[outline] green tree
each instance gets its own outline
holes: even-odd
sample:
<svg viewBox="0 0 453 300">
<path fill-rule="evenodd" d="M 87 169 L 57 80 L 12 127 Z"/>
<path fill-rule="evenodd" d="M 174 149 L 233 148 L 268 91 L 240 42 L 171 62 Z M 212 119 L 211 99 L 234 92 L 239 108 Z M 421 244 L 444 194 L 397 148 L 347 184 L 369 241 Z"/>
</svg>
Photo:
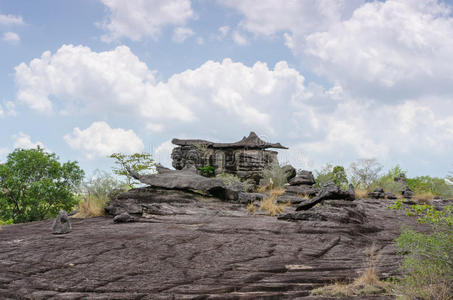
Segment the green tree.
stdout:
<svg viewBox="0 0 453 300">
<path fill-rule="evenodd" d="M 315 171 L 316 177 L 315 182 L 317 187 L 320 187 L 326 183 L 326 182 L 331 181 L 335 183 L 338 186 L 342 188 L 347 188 L 348 182 L 347 176 L 345 170 L 343 166 L 334 166 L 331 164 L 326 164 L 321 170 L 317 171 Z"/>
<path fill-rule="evenodd" d="M 8 155 L 6 163 L 0 164 L 0 219 L 5 220 L 10 220 L 15 223 L 40 220 L 53 217 L 62 209 L 67 210 L 71 210 L 77 202 L 77 196 L 73 193 L 83 178 L 84 172 L 79 167 L 77 163 L 69 161 L 63 164 L 58 161 L 58 157 L 53 153 L 48 153 L 39 147 L 36 149 L 17 149 Z"/>
<path fill-rule="evenodd" d="M 379 173 L 382 169 L 382 165 L 378 163 L 376 159 L 372 158 L 373 159 L 360 159 L 352 163 L 349 168 L 351 181 L 356 188 L 365 189 L 370 189 L 370 187 L 378 178 Z"/>
<path fill-rule="evenodd" d="M 117 166 L 113 167 L 113 172 L 118 175 L 126 177 L 128 187 L 134 187 L 134 183 L 135 184 L 139 183 L 131 175 L 128 170 L 128 168 L 133 171 L 139 173 L 156 173 L 156 164 L 150 153 L 137 153 L 130 155 L 125 154 L 121 153 L 114 153 L 109 157 L 115 159 L 115 163 Z"/>
</svg>

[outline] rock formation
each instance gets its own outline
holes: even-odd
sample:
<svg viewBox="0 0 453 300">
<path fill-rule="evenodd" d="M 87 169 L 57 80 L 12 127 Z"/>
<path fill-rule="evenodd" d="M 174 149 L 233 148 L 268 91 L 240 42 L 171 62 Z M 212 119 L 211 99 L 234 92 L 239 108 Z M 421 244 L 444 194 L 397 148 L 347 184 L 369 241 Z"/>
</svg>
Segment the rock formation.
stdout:
<svg viewBox="0 0 453 300">
<path fill-rule="evenodd" d="M 55 219 L 52 224 L 52 233 L 55 234 L 65 234 L 70 232 L 72 228 L 71 225 L 67 212 L 63 210 L 60 210 L 60 211 Z"/>
<path fill-rule="evenodd" d="M 346 200 L 351 201 L 355 199 L 355 195 L 354 188 L 352 184 L 350 184 L 348 190 L 346 191 L 343 190 L 331 181 L 330 181 L 323 185 L 320 192 L 316 197 L 309 201 L 302 203 L 298 206 L 297 205 L 296 211 L 307 210 L 313 207 L 317 204 L 322 202 L 325 200 Z"/>
<path fill-rule="evenodd" d="M 189 140 L 173 139 L 172 143 L 178 146 L 173 149 L 171 156 L 173 167 L 178 170 L 193 166 L 198 169 L 208 166 L 212 166 L 215 170 L 215 174 L 228 173 L 236 175 L 243 179 L 254 179 L 258 184 L 263 169 L 275 163 L 278 163 L 277 152 L 265 149 L 271 148 L 288 149 L 279 143 L 269 143 L 262 140 L 252 131 L 248 137 L 244 137 L 241 141 L 233 143 L 216 143 L 204 140 Z"/>
<path fill-rule="evenodd" d="M 303 170 L 293 178 L 289 181 L 289 185 L 285 187 L 287 194 L 294 196 L 303 196 L 312 197 L 316 196 L 319 191 L 320 190 L 314 187 L 315 181 L 313 174 L 309 171 Z"/>
</svg>

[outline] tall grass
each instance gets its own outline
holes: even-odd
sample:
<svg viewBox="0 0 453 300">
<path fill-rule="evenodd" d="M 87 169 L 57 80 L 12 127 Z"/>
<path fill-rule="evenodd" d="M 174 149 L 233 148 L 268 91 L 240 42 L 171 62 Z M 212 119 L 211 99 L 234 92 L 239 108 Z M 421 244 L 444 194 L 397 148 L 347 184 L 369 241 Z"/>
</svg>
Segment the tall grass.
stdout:
<svg viewBox="0 0 453 300">
<path fill-rule="evenodd" d="M 289 205 L 285 204 L 277 204 L 276 199 L 286 191 L 282 188 L 274 188 L 269 191 L 269 195 L 262 200 L 260 204 L 260 210 L 266 211 L 270 216 L 274 216 L 283 212 L 285 207 Z"/>
<path fill-rule="evenodd" d="M 78 213 L 73 216 L 76 218 L 83 218 L 99 216 L 104 214 L 106 203 L 115 197 L 120 193 L 127 190 L 127 184 L 120 181 L 112 175 L 102 171 L 96 170 L 90 180 L 84 182 L 80 187 L 79 198 Z"/>
</svg>

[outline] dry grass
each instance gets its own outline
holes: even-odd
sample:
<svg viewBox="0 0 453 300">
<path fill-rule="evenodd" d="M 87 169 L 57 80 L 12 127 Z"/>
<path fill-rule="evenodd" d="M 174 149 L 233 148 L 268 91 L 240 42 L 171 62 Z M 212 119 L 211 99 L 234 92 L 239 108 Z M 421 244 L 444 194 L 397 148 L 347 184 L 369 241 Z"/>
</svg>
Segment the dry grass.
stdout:
<svg viewBox="0 0 453 300">
<path fill-rule="evenodd" d="M 254 204 L 255 203 L 250 203 L 246 206 L 248 207 L 246 208 L 248 213 L 250 214 L 254 214 L 256 210 L 256 208 Z"/>
<path fill-rule="evenodd" d="M 368 198 L 368 191 L 363 189 L 356 189 L 355 192 L 355 197 L 358 199 Z"/>
<path fill-rule="evenodd" d="M 432 193 L 433 192 L 426 192 L 422 193 L 416 193 L 414 197 L 412 198 L 416 199 L 419 204 L 427 203 L 428 204 L 433 200 L 434 196 Z"/>
<path fill-rule="evenodd" d="M 286 191 L 282 188 L 274 188 L 268 191 L 269 195 L 262 200 L 260 204 L 260 210 L 267 211 L 269 215 L 274 216 L 283 212 L 285 207 L 289 204 L 277 204 L 276 202 L 277 198 L 285 192 Z"/>
<path fill-rule="evenodd" d="M 345 297 L 358 296 L 373 295 L 385 293 L 390 289 L 390 285 L 388 283 L 381 281 L 377 275 L 376 264 L 379 260 L 380 256 L 376 254 L 376 250 L 374 246 L 368 249 L 366 265 L 367 267 L 363 273 L 350 284 L 337 282 L 333 284 L 315 289 L 312 291 L 312 295 L 321 295 L 335 297 Z"/>
<path fill-rule="evenodd" d="M 89 195 L 84 195 L 82 200 L 79 203 L 79 212 L 72 217 L 77 218 L 86 218 L 100 216 L 105 214 L 104 208 L 106 203 L 108 199 L 104 197 L 99 197 L 91 195 L 87 194 Z"/>
</svg>

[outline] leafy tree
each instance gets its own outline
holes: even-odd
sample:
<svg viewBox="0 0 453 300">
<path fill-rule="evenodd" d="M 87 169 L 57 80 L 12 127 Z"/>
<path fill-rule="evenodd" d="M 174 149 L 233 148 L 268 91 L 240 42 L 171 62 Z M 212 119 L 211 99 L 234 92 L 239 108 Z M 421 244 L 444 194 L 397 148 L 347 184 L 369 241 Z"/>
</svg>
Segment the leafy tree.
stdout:
<svg viewBox="0 0 453 300">
<path fill-rule="evenodd" d="M 441 178 L 426 176 L 420 176 L 413 178 L 408 178 L 407 181 L 408 186 L 415 192 L 418 194 L 426 193 L 430 193 L 435 196 L 440 196 L 443 198 L 448 198 L 453 196 L 453 188 L 452 184 L 449 184 L 445 179 Z"/>
<path fill-rule="evenodd" d="M 372 158 L 373 159 L 360 159 L 350 165 L 349 169 L 350 173 L 351 181 L 356 188 L 365 189 L 370 189 L 370 187 L 378 178 L 379 174 L 382 169 L 382 165 L 378 163 L 376 159 Z"/>
<path fill-rule="evenodd" d="M 342 188 L 347 188 L 348 182 L 347 176 L 345 170 L 343 166 L 334 166 L 331 164 L 327 164 L 319 171 L 315 171 L 316 177 L 315 182 L 317 187 L 320 187 L 327 182 L 330 181 L 334 182 L 336 185 Z"/>
<path fill-rule="evenodd" d="M 394 194 L 399 194 L 405 189 L 405 185 L 401 182 L 397 182 L 393 179 L 395 178 L 405 174 L 406 172 L 398 165 L 396 165 L 396 166 L 388 171 L 388 172 L 381 176 L 372 183 L 369 187 L 370 190 L 374 190 L 376 188 L 383 188 L 385 192 L 390 192 Z"/>
<path fill-rule="evenodd" d="M 36 149 L 17 149 L 8 155 L 6 163 L 0 164 L 0 219 L 7 220 L 11 220 L 15 223 L 40 220 L 53 217 L 62 209 L 67 210 L 71 210 L 77 202 L 77 198 L 73 192 L 80 183 L 85 173 L 79 167 L 77 163 L 69 161 L 63 164 L 58 161 L 58 157 L 53 153 L 48 153 L 39 147 Z"/>
<path fill-rule="evenodd" d="M 119 153 L 114 153 L 109 157 L 115 159 L 115 163 L 117 166 L 113 167 L 113 172 L 118 175 L 125 176 L 127 181 L 127 185 L 131 187 L 138 183 L 131 175 L 128 171 L 128 168 L 135 172 L 142 173 L 145 171 L 145 173 L 156 173 L 156 164 L 150 153 L 137 153 L 130 155 Z"/>
</svg>

